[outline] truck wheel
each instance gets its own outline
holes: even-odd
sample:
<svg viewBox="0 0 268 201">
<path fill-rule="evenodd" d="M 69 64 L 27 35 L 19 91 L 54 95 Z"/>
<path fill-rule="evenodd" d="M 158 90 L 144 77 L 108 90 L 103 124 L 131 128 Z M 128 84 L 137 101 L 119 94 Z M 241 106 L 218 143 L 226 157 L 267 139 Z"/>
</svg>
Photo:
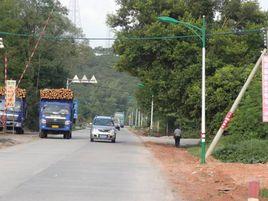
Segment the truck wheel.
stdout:
<svg viewBox="0 0 268 201">
<path fill-rule="evenodd" d="M 116 139 L 114 139 L 110 142 L 115 143 L 116 141 Z"/>
<path fill-rule="evenodd" d="M 91 140 L 89 141 L 94 142 L 94 139 L 92 138 L 89 139 Z"/>
<path fill-rule="evenodd" d="M 47 137 L 47 133 L 43 131 L 42 130 L 39 134 L 39 137 L 42 138 L 46 138 Z"/>
<path fill-rule="evenodd" d="M 67 139 L 71 139 L 72 135 L 72 134 L 73 133 L 69 132 L 63 135 L 66 136 L 63 138 Z"/>
<path fill-rule="evenodd" d="M 22 134 L 22 130 L 23 129 L 19 128 L 15 130 L 16 132 L 16 134 Z"/>
</svg>

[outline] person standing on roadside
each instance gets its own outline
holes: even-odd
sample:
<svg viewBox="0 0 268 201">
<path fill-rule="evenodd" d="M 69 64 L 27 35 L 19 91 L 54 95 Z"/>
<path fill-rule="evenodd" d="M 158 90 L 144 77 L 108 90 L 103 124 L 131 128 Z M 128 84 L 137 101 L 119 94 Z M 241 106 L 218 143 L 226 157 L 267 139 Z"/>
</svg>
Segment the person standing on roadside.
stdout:
<svg viewBox="0 0 268 201">
<path fill-rule="evenodd" d="M 178 125 L 177 127 L 174 131 L 175 146 L 178 147 L 180 146 L 180 141 L 182 132 L 180 128 L 179 127 Z"/>
</svg>

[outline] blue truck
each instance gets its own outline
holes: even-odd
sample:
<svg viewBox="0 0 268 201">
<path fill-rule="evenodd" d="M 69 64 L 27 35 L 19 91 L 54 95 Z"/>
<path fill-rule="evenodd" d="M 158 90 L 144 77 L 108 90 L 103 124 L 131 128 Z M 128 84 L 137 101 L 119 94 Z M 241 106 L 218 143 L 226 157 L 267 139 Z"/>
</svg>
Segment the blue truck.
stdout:
<svg viewBox="0 0 268 201">
<path fill-rule="evenodd" d="M 41 98 L 40 102 L 39 113 L 39 138 L 46 138 L 48 134 L 62 134 L 65 139 L 72 139 L 72 128 L 75 121 L 74 116 L 75 110 L 75 106 L 73 98 L 73 92 L 68 89 L 46 89 L 40 91 Z"/>
<path fill-rule="evenodd" d="M 26 102 L 25 98 L 16 98 L 15 105 L 15 107 L 11 108 L 7 108 L 5 116 L 5 96 L 1 96 L 0 101 L 0 117 L 1 115 L 0 127 L 1 131 L 3 129 L 3 125 L 6 120 L 6 126 L 7 130 L 13 130 L 17 133 L 15 134 L 23 134 L 24 132 L 24 123 L 26 118 L 27 112 Z"/>
</svg>

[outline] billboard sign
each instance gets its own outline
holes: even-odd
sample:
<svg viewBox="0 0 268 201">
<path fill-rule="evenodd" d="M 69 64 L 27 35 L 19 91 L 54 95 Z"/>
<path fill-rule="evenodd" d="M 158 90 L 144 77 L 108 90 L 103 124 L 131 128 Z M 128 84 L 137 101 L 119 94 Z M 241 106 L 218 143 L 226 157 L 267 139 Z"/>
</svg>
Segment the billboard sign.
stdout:
<svg viewBox="0 0 268 201">
<path fill-rule="evenodd" d="M 266 55 L 264 55 L 262 61 L 262 100 L 263 122 L 268 122 L 268 56 Z"/>
<path fill-rule="evenodd" d="M 7 80 L 6 82 L 6 86 L 5 101 L 5 105 L 8 109 L 9 108 L 15 107 L 15 97 L 16 85 L 16 81 L 14 80 Z"/>
</svg>

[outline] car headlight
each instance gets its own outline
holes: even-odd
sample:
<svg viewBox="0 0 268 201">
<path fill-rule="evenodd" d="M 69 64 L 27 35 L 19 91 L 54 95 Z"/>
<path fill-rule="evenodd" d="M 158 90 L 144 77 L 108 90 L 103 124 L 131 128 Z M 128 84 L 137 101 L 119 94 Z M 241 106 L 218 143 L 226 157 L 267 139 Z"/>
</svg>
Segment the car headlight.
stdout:
<svg viewBox="0 0 268 201">
<path fill-rule="evenodd" d="M 115 130 L 113 129 L 108 132 L 112 135 L 114 135 L 115 134 Z"/>
<path fill-rule="evenodd" d="M 17 122 L 16 125 L 16 127 L 21 127 L 22 124 L 19 122 Z"/>
<path fill-rule="evenodd" d="M 66 120 L 65 123 L 66 127 L 67 126 L 71 124 L 71 121 L 70 120 Z"/>
<path fill-rule="evenodd" d="M 97 134 L 98 133 L 98 129 L 94 128 L 92 130 L 92 134 Z"/>
<path fill-rule="evenodd" d="M 42 124 L 46 124 L 47 120 L 46 122 L 46 119 L 42 119 L 41 122 Z"/>
</svg>

